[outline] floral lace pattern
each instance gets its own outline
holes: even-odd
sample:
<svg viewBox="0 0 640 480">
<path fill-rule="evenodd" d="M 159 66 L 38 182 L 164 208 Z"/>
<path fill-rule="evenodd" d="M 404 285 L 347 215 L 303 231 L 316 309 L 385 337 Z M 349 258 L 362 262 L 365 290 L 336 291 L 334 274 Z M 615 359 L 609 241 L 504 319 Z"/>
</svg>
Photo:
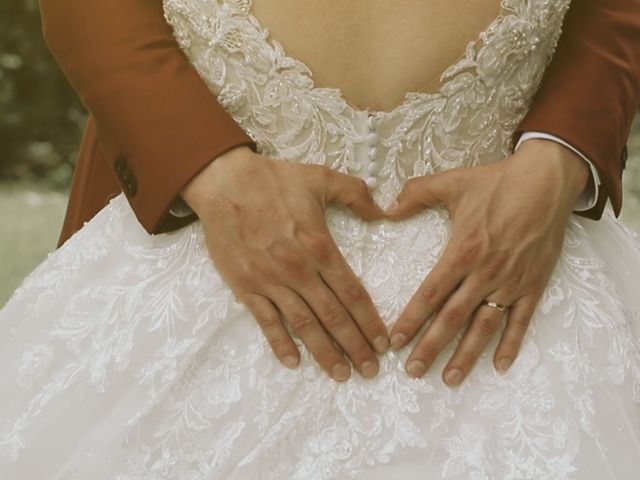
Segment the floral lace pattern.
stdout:
<svg viewBox="0 0 640 480">
<path fill-rule="evenodd" d="M 640 243 L 607 212 L 600 223 L 572 217 L 567 227 L 563 252 L 516 361 L 504 377 L 494 370 L 491 360 L 495 338 L 462 386 L 446 387 L 439 375 L 458 342 L 452 342 L 423 380 L 408 379 L 402 366 L 411 348 L 381 356 L 380 375 L 371 381 L 355 376 L 341 385 L 324 375 L 297 338 L 302 356 L 300 368 L 290 371 L 279 364 L 248 310 L 236 300 L 209 260 L 201 226 L 198 222 L 171 234 L 148 236 L 141 227 L 123 196 L 119 196 L 27 278 L 0 315 L 0 478 L 155 480 L 398 478 L 497 479 L 626 479 L 640 453 L 640 300 L 632 287 L 640 282 Z M 408 93 L 403 103 L 390 112 L 361 112 L 349 106 L 338 89 L 315 88 L 307 66 L 288 56 L 252 14 L 248 0 L 164 0 L 166 15 L 182 48 L 226 109 L 267 155 L 286 161 L 321 164 L 353 175 L 360 172 L 367 114 L 378 118 L 382 166 L 374 196 L 383 206 L 392 200 L 407 178 L 441 170 L 499 161 L 511 151 L 511 134 L 526 111 L 558 39 L 568 0 L 502 0 L 503 12 L 444 74 L 439 93 Z M 430 209 L 400 223 L 364 222 L 343 208 L 329 207 L 326 217 L 331 233 L 348 263 L 362 280 L 386 323 L 391 325 L 446 246 L 450 224 L 444 209 Z"/>
<path fill-rule="evenodd" d="M 389 112 L 369 112 L 381 121 L 378 132 L 384 160 L 379 176 L 384 180 L 373 196 L 384 206 L 391 202 L 406 179 L 444 169 L 500 160 L 510 153 L 512 133 L 524 114 L 555 48 L 564 14 L 569 4 L 568 0 L 548 1 L 502 0 L 503 13 L 468 46 L 462 59 L 450 66 L 442 75 L 443 85 L 437 93 L 407 92 L 404 102 Z M 281 43 L 269 37 L 269 33 L 251 13 L 251 2 L 247 0 L 214 1 L 210 0 L 164 0 L 166 18 L 173 26 L 177 40 L 193 64 L 223 105 L 257 144 L 260 151 L 270 157 L 304 163 L 322 164 L 345 173 L 355 173 L 361 169 L 356 149 L 365 140 L 356 122 L 362 112 L 350 106 L 338 88 L 315 88 L 309 67 L 287 55 Z"/>
</svg>

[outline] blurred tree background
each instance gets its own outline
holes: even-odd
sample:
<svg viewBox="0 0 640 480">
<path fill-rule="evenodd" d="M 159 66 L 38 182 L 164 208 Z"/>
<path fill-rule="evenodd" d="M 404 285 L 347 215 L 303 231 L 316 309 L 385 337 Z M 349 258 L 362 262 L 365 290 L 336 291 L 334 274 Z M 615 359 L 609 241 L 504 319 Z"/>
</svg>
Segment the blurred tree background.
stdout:
<svg viewBox="0 0 640 480">
<path fill-rule="evenodd" d="M 20 181 L 37 182 L 43 186 L 63 190 L 68 188 L 79 143 L 86 116 L 84 109 L 50 54 L 43 40 L 37 0 L 3 0 L 0 4 L 0 113 L 0 181 Z"/>
<path fill-rule="evenodd" d="M 86 117 L 85 110 L 49 52 L 43 40 L 37 0 L 0 0 L 0 306 L 2 306 L 19 283 L 56 245 L 65 210 L 66 198 Z M 624 180 L 625 196 L 622 220 L 640 232 L 640 121 L 636 121 L 629 144 L 630 156 Z"/>
<path fill-rule="evenodd" d="M 47 48 L 43 39 L 37 0 L 0 0 L 0 308 L 19 283 L 56 245 L 65 210 L 67 193 L 86 117 L 86 112 Z"/>
</svg>

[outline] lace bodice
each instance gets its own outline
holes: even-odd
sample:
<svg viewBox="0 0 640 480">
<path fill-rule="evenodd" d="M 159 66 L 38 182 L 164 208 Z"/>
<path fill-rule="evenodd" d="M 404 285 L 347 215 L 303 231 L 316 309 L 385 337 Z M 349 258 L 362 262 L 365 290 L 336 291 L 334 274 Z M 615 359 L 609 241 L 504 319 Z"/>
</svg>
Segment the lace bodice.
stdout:
<svg viewBox="0 0 640 480">
<path fill-rule="evenodd" d="M 448 345 L 425 377 L 411 380 L 403 370 L 410 348 L 380 356 L 380 375 L 369 381 L 355 374 L 343 384 L 326 377 L 296 336 L 302 363 L 292 371 L 279 364 L 250 312 L 237 299 L 212 265 L 200 221 L 169 234 L 148 235 L 121 194 L 29 276 L 0 315 L 0 478 L 144 480 L 226 480 L 442 478 L 457 480 L 626 478 L 612 475 L 637 463 L 640 390 L 640 300 L 634 288 L 640 269 L 640 245 L 607 213 L 599 223 L 573 217 L 568 222 L 562 254 L 515 362 L 505 376 L 496 373 L 491 360 L 498 338 L 489 345 L 468 378 L 457 388 L 447 387 L 439 376 L 458 342 Z M 524 115 L 555 47 L 569 0 L 501 0 L 503 12 L 442 75 L 442 87 L 435 93 L 408 93 L 402 103 L 388 112 L 360 111 L 349 104 L 338 89 L 316 87 L 307 66 L 286 54 L 253 17 L 249 0 L 164 0 L 165 13 L 182 48 L 225 108 L 268 156 L 292 162 L 320 164 L 367 179 L 376 200 L 386 207 L 409 177 L 446 169 L 500 161 L 510 152 L 512 133 Z M 328 208 L 326 222 L 343 256 L 366 288 L 386 325 L 390 327 L 447 245 L 450 223 L 444 208 L 429 209 L 401 222 L 365 222 L 346 210 Z"/>
<path fill-rule="evenodd" d="M 406 179 L 450 168 L 500 161 L 511 152 L 512 133 L 524 115 L 555 48 L 569 0 L 501 0 L 502 12 L 477 39 L 469 44 L 463 57 L 446 69 L 441 78 L 442 86 L 436 93 L 408 92 L 401 104 L 388 112 L 359 110 L 348 103 L 338 88 L 316 88 L 308 66 L 286 54 L 282 45 L 270 36 L 252 13 L 250 0 L 164 0 L 166 18 L 172 24 L 178 42 L 223 106 L 256 142 L 260 152 L 270 157 L 295 162 L 319 164 L 366 179 L 376 200 L 384 207 L 394 199 Z"/>
</svg>

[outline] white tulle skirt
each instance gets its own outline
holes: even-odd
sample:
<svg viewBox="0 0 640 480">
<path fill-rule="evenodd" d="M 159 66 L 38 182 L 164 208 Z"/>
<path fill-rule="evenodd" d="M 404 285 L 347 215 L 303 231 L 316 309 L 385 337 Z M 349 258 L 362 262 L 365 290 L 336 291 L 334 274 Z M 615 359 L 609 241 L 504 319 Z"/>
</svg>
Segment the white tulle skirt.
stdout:
<svg viewBox="0 0 640 480">
<path fill-rule="evenodd" d="M 458 340 L 452 343 L 422 380 L 409 379 L 402 366 L 411 348 L 381 356 L 380 375 L 369 381 L 355 374 L 345 384 L 332 381 L 316 365 L 300 342 L 302 365 L 292 372 L 279 364 L 252 317 L 218 275 L 207 254 L 199 222 L 174 233 L 150 236 L 141 228 L 124 197 L 118 197 L 32 273 L 0 313 L 0 480 L 312 479 L 594 479 L 640 479 L 640 242 L 608 212 L 600 222 L 573 217 L 567 228 L 564 250 L 515 363 L 503 377 L 491 365 L 496 338 L 462 386 L 452 388 L 443 383 L 440 375 Z M 384 320 L 390 326 L 437 259 L 448 239 L 449 223 L 444 210 L 429 210 L 401 223 L 362 221 L 345 210 L 331 207 L 326 213 L 330 229 L 343 254 L 369 291 Z"/>
</svg>

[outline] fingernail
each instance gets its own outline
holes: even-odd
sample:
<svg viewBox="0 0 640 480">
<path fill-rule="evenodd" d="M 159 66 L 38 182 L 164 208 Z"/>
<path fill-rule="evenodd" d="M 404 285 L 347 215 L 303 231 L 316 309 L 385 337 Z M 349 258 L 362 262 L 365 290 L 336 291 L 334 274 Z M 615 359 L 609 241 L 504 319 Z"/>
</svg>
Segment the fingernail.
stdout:
<svg viewBox="0 0 640 480">
<path fill-rule="evenodd" d="M 360 370 L 362 375 L 366 378 L 371 378 L 375 376 L 378 372 L 378 366 L 377 362 L 376 362 L 368 360 L 361 364 Z"/>
<path fill-rule="evenodd" d="M 395 333 L 391 338 L 391 343 L 392 347 L 396 350 L 403 348 L 406 343 L 407 339 L 406 335 L 402 333 Z"/>
<path fill-rule="evenodd" d="M 351 370 L 349 366 L 345 363 L 339 362 L 334 365 L 332 369 L 332 375 L 335 380 L 339 381 L 343 381 L 348 379 L 350 375 Z"/>
<path fill-rule="evenodd" d="M 419 378 L 423 376 L 426 371 L 426 366 L 422 361 L 416 360 L 412 360 L 408 365 L 406 370 L 409 375 L 414 378 Z"/>
<path fill-rule="evenodd" d="M 381 353 L 385 353 L 388 351 L 389 347 L 389 339 L 383 336 L 377 336 L 373 341 L 373 345 L 377 352 Z"/>
<path fill-rule="evenodd" d="M 454 386 L 460 383 L 462 379 L 462 371 L 456 368 L 452 368 L 454 369 L 449 370 L 444 374 L 444 378 L 445 382 L 449 385 Z"/>
<path fill-rule="evenodd" d="M 287 367 L 291 369 L 293 369 L 297 367 L 298 363 L 298 361 L 296 357 L 291 355 L 287 355 L 282 359 L 282 363 Z"/>
<path fill-rule="evenodd" d="M 502 358 L 498 363 L 498 369 L 500 373 L 505 374 L 511 365 L 513 361 L 507 358 Z"/>
</svg>

